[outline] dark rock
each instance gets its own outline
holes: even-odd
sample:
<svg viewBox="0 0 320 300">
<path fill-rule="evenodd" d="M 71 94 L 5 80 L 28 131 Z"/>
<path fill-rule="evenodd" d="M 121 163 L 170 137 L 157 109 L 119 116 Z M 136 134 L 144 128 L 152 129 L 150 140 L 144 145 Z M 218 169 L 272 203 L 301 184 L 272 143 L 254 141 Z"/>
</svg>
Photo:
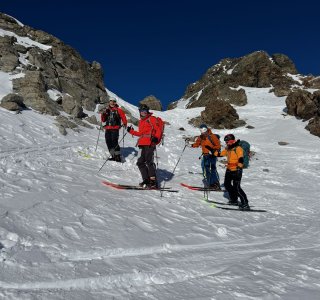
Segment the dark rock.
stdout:
<svg viewBox="0 0 320 300">
<path fill-rule="evenodd" d="M 94 125 L 99 125 L 99 123 L 95 115 L 93 115 L 91 116 L 86 118 L 85 120 L 90 123 Z"/>
<path fill-rule="evenodd" d="M 318 111 L 318 107 L 316 103 L 315 98 L 310 92 L 303 90 L 296 90 L 298 91 L 291 92 L 286 99 L 286 105 L 288 110 L 288 114 L 307 120 L 308 120 L 316 115 Z"/>
<path fill-rule="evenodd" d="M 320 117 L 318 116 L 317 116 L 313 118 L 309 121 L 309 124 L 305 127 L 309 132 L 310 130 L 310 133 L 316 136 L 320 137 Z"/>
<path fill-rule="evenodd" d="M 21 110 L 21 108 L 17 103 L 8 101 L 9 102 L 2 102 L 0 103 L 0 107 L 1 107 L 7 110 L 12 111 L 20 112 Z"/>
<path fill-rule="evenodd" d="M 273 61 L 280 67 L 282 72 L 286 72 L 292 74 L 297 74 L 298 72 L 294 64 L 291 59 L 287 56 L 283 54 L 273 54 L 272 57 Z"/>
<path fill-rule="evenodd" d="M 17 94 L 11 93 L 2 98 L 1 102 L 3 103 L 8 102 L 13 102 L 17 104 L 20 108 L 26 108 L 26 107 L 23 101 L 24 101 L 23 97 Z"/>
<path fill-rule="evenodd" d="M 213 128 L 220 129 L 230 129 L 245 125 L 245 121 L 239 120 L 239 117 L 234 108 L 228 103 L 222 100 L 218 100 L 209 103 L 201 114 L 201 117 L 195 118 L 190 121 L 190 123 L 197 127 L 202 123 L 206 124 Z"/>
<path fill-rule="evenodd" d="M 152 95 L 145 97 L 141 102 L 140 100 L 139 104 L 145 104 L 152 110 L 162 111 L 162 106 L 161 101 L 154 96 Z"/>
</svg>

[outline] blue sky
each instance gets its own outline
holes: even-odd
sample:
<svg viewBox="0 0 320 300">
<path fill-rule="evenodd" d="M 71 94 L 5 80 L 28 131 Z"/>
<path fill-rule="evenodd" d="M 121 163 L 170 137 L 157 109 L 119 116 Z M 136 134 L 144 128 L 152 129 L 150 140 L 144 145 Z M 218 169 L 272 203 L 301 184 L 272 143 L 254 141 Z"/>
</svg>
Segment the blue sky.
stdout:
<svg viewBox="0 0 320 300">
<path fill-rule="evenodd" d="M 199 79 L 209 67 L 226 57 L 239 57 L 257 50 L 266 50 L 269 54 L 284 53 L 292 59 L 300 73 L 320 75 L 320 44 L 319 38 L 320 25 L 316 1 L 305 1 L 297 3 L 286 1 L 212 1 L 142 1 L 100 1 L 94 0 L 84 3 L 77 1 L 49 1 L 31 0 L 27 1 L 9 0 L 0 2 L 0 11 L 16 18 L 26 25 L 43 30 L 57 37 L 74 48 L 88 61 L 96 60 L 103 65 L 106 87 L 131 103 L 136 104 L 145 97 L 152 94 L 161 100 L 164 106 L 180 98 L 189 84 Z"/>
</svg>

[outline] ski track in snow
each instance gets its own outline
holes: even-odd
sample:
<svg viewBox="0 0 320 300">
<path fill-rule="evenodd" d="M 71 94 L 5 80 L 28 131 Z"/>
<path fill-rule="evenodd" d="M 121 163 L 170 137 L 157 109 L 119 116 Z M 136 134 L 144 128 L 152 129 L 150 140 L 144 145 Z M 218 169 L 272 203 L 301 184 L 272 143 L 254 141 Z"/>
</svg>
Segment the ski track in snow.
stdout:
<svg viewBox="0 0 320 300">
<path fill-rule="evenodd" d="M 265 89 L 245 88 L 249 102 L 247 106 L 236 108 L 240 116 L 255 129 L 239 128 L 234 130 L 235 136 L 249 141 L 255 154 L 249 169 L 245 170 L 242 184 L 251 204 L 257 208 L 266 209 L 267 213 L 248 213 L 220 210 L 203 201 L 203 193 L 188 190 L 180 186 L 180 182 L 202 185 L 202 176 L 194 173 L 200 172 L 199 149 L 186 149 L 173 177 L 172 173 L 184 146 L 183 136 L 199 134 L 197 130 L 187 124 L 186 120 L 202 110 L 176 110 L 158 113 L 169 122 L 164 146 L 157 148 L 158 172 L 161 183 L 179 190 L 178 194 L 164 193 L 162 198 L 159 191 L 120 191 L 101 185 L 103 179 L 116 183 L 135 184 L 141 180 L 136 164 L 137 157 L 136 140 L 127 134 L 123 151 L 125 163 L 108 162 L 98 174 L 98 170 L 108 156 L 102 133 L 97 152 L 94 151 L 98 130 L 83 129 L 80 133 L 70 132 L 66 137 L 60 136 L 48 117 L 27 110 L 17 117 L 0 110 L 0 121 L 7 126 L 0 126 L 0 171 L 0 262 L 0 298 L 15 299 L 242 299 L 316 299 L 320 292 L 320 246 L 318 196 L 320 163 L 319 140 L 303 129 L 304 124 L 292 117 L 283 115 L 284 99 L 275 97 Z M 223 193 L 210 192 L 209 198 L 219 201 L 227 201 Z M 224 169 L 222 163 L 218 163 L 218 171 L 223 183 Z M 279 140 L 290 142 L 286 147 L 278 145 Z M 219 130 L 222 137 L 228 130 Z M 187 131 L 178 130 L 182 125 Z"/>
</svg>

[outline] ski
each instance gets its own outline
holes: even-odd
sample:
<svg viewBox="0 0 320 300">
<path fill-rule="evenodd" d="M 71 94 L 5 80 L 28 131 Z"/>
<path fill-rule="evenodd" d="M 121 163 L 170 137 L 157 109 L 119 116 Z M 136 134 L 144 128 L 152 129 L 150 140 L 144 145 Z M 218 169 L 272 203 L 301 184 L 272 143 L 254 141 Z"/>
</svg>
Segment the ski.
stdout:
<svg viewBox="0 0 320 300">
<path fill-rule="evenodd" d="M 222 205 L 227 206 L 232 206 L 230 207 L 235 206 L 239 206 L 236 204 L 230 204 L 227 202 L 222 202 L 211 200 L 206 200 L 206 202 L 214 204 Z"/>
<path fill-rule="evenodd" d="M 80 155 L 86 159 L 94 158 L 91 156 L 91 155 L 83 151 L 80 151 L 79 149 L 78 154 Z"/>
<path fill-rule="evenodd" d="M 161 188 L 145 188 L 140 186 L 130 185 L 125 185 L 113 183 L 105 181 L 102 181 L 102 184 L 106 186 L 112 187 L 116 189 L 123 190 L 137 190 L 154 191 L 158 191 L 175 192 L 175 193 L 180 191 L 177 190 L 172 190 L 171 187 Z"/>
<path fill-rule="evenodd" d="M 197 191 L 206 191 L 221 192 L 225 192 L 225 190 L 217 190 L 209 187 L 197 186 L 192 186 L 184 183 L 180 183 L 180 185 L 189 189 Z"/>
<path fill-rule="evenodd" d="M 221 206 L 213 204 L 212 207 L 221 209 L 225 210 L 229 210 L 243 212 L 267 212 L 266 210 L 258 209 L 242 210 L 238 209 L 240 208 L 233 207 L 235 208 L 231 207 Z"/>
<path fill-rule="evenodd" d="M 225 206 L 234 207 L 238 207 L 238 204 L 230 204 L 227 202 L 221 202 L 213 200 L 208 199 L 210 200 L 205 199 L 205 202 L 213 204 L 212 206 L 215 207 L 216 204 Z M 252 205 L 250 205 L 250 207 L 255 207 Z"/>
</svg>

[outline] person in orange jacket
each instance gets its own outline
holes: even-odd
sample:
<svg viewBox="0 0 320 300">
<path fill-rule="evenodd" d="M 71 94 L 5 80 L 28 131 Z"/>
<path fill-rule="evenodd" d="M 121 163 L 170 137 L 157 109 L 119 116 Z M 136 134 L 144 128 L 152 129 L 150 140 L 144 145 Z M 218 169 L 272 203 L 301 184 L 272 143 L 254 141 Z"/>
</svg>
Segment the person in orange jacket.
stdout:
<svg viewBox="0 0 320 300">
<path fill-rule="evenodd" d="M 137 131 L 131 126 L 127 128 L 128 132 L 133 135 L 139 137 L 137 144 L 141 151 L 140 156 L 137 161 L 137 165 L 140 171 L 143 181 L 139 185 L 143 187 L 150 188 L 157 188 L 158 186 L 156 175 L 156 167 L 154 163 L 154 152 L 156 148 L 156 144 L 160 141 L 161 133 L 159 129 L 156 125 L 156 117 L 152 116 L 152 113 L 149 112 L 149 107 L 143 103 L 139 108 L 140 118 Z"/>
<path fill-rule="evenodd" d="M 117 100 L 113 97 L 109 97 L 109 104 L 105 111 L 101 115 L 101 122 L 103 123 L 103 127 L 105 131 L 105 139 L 107 147 L 111 156 L 110 160 L 121 162 L 121 154 L 119 142 L 118 143 L 119 137 L 119 131 L 121 127 L 121 122 L 126 129 L 127 123 L 127 119 L 125 114 L 121 108 L 117 104 Z"/>
<path fill-rule="evenodd" d="M 200 147 L 201 145 L 202 151 L 202 157 L 201 166 L 203 171 L 203 175 L 207 182 L 208 187 L 210 187 L 216 190 L 220 190 L 219 176 L 216 168 L 216 164 L 217 158 L 210 153 L 211 151 L 212 153 L 216 150 L 220 150 L 221 146 L 219 139 L 215 134 L 213 134 L 206 124 L 201 124 L 199 128 L 200 128 L 201 135 L 196 139 L 195 143 L 192 143 L 191 146 L 193 148 Z"/>
<path fill-rule="evenodd" d="M 219 157 L 223 156 L 227 156 L 227 163 L 225 177 L 224 181 L 224 185 L 229 194 L 230 199 L 229 204 L 238 205 L 240 210 L 250 210 L 247 197 L 245 193 L 242 189 L 240 184 L 241 184 L 243 165 L 244 162 L 243 157 L 243 149 L 239 144 L 240 140 L 236 140 L 234 134 L 228 134 L 223 138 L 226 143 L 226 148 L 220 153 L 217 151 L 214 152 L 214 155 Z M 238 198 L 240 198 L 240 202 L 238 204 Z"/>
</svg>

